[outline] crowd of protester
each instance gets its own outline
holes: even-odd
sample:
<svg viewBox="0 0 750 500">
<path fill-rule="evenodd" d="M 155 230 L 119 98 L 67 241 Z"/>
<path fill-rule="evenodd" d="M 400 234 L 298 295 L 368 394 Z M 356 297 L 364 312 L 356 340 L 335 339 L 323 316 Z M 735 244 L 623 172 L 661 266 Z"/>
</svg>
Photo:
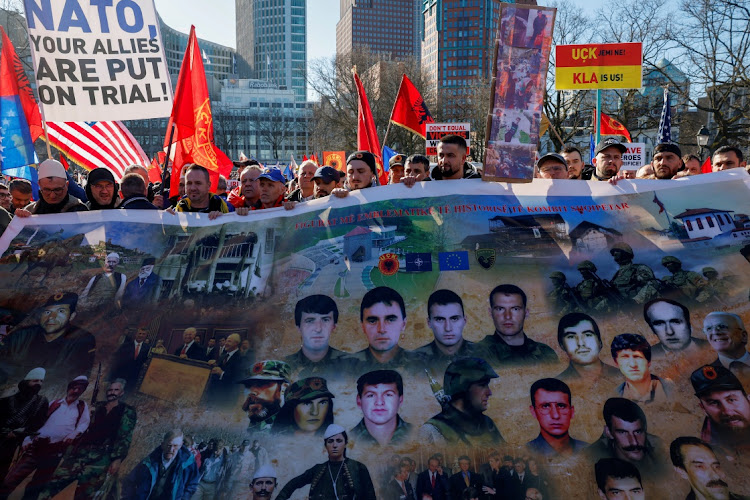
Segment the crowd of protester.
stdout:
<svg viewBox="0 0 750 500">
<path fill-rule="evenodd" d="M 30 215 L 113 209 L 167 210 L 171 212 L 207 212 L 211 219 L 232 212 L 244 216 L 253 211 L 282 206 L 291 211 L 296 204 L 329 196 L 344 198 L 352 191 L 379 186 L 376 156 L 367 151 L 357 151 L 348 156 L 344 171 L 308 160 L 300 164 L 292 179 L 287 179 L 278 167 L 265 167 L 255 160 L 237 161 L 230 177 L 236 177 L 240 184 L 229 190 L 227 179 L 221 175 L 213 191 L 209 170 L 197 164 L 190 164 L 181 169 L 177 193 L 170 193 L 168 186 L 150 182 L 148 170 L 142 166 L 132 164 L 118 182 L 110 170 L 103 167 L 89 171 L 83 188 L 56 159 L 45 159 L 38 167 L 39 199 L 32 200 L 32 184 L 24 179 L 0 180 L 0 232 L 5 230 L 13 216 L 26 217 Z M 678 145 L 668 143 L 655 145 L 652 161 L 635 171 L 622 168 L 626 146 L 614 137 L 606 137 L 596 146 L 590 166 L 584 163 L 582 152 L 574 146 L 566 146 L 558 153 L 548 153 L 541 156 L 535 166 L 535 178 L 605 181 L 615 184 L 619 179 L 669 179 L 702 174 L 701 159 L 692 154 L 683 155 Z M 481 170 L 467 161 L 466 141 L 461 136 L 447 135 L 442 138 L 437 147 L 437 163 L 432 165 L 427 156 L 397 154 L 388 161 L 388 183 L 412 187 L 416 182 L 481 178 Z M 710 163 L 713 172 L 737 168 L 748 169 L 741 149 L 726 144 L 713 152 Z"/>
</svg>

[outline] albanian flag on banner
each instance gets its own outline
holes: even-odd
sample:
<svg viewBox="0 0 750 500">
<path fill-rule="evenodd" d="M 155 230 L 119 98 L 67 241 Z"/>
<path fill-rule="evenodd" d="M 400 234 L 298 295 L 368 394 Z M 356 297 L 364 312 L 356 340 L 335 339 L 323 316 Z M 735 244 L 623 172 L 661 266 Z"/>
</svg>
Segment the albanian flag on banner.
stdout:
<svg viewBox="0 0 750 500">
<path fill-rule="evenodd" d="M 425 123 L 435 123 L 420 93 L 404 73 L 390 119 L 393 124 L 400 126 L 420 136 L 424 139 L 426 137 L 425 130 Z"/>
<path fill-rule="evenodd" d="M 169 145 L 170 131 L 174 124 L 175 128 L 173 142 L 174 156 L 170 192 L 178 193 L 180 172 L 184 164 L 196 163 L 204 167 L 209 171 L 211 180 L 211 191 L 216 192 L 219 174 L 228 177 L 233 165 L 232 161 L 220 150 L 215 146 L 212 115 L 203 62 L 195 31 L 195 26 L 191 26 L 190 35 L 176 86 L 173 108 L 164 143 L 165 151 Z"/>
<path fill-rule="evenodd" d="M 344 168 L 345 162 L 345 151 L 323 151 L 323 165 L 330 166 L 338 170 L 343 171 L 346 169 Z"/>
<path fill-rule="evenodd" d="M 617 135 L 624 136 L 628 142 L 632 142 L 632 140 L 629 132 L 623 124 L 616 120 L 601 112 L 600 135 Z"/>
</svg>

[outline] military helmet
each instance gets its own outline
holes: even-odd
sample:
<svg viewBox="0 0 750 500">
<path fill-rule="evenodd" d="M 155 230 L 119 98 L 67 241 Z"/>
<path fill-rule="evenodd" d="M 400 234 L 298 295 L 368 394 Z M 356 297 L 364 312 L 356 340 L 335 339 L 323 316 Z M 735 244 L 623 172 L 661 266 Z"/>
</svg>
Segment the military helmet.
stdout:
<svg viewBox="0 0 750 500">
<path fill-rule="evenodd" d="M 662 265 L 665 265 L 669 263 L 680 264 L 681 264 L 681 261 L 677 258 L 673 256 L 664 256 L 661 261 Z"/>
<path fill-rule="evenodd" d="M 566 277 L 563 273 L 559 271 L 554 271 L 556 272 L 552 272 L 549 276 L 550 279 L 566 279 Z"/>
<path fill-rule="evenodd" d="M 702 274 L 705 275 L 710 274 L 708 273 L 713 273 L 718 275 L 718 271 L 715 268 L 711 267 L 704 267 L 702 270 Z"/>
<path fill-rule="evenodd" d="M 631 247 L 631 246 L 626 243 L 622 242 L 618 242 L 612 246 L 610 250 L 610 255 L 615 250 L 619 250 L 629 254 L 631 257 L 634 256 L 634 253 Z"/>
<path fill-rule="evenodd" d="M 444 390 L 447 396 L 452 396 L 467 391 L 471 384 L 477 383 L 499 377 L 497 374 L 484 359 L 472 357 L 464 357 L 454 360 L 447 368 L 444 377 Z"/>
<path fill-rule="evenodd" d="M 580 271 L 588 270 L 589 271 L 596 272 L 597 268 L 594 263 L 589 260 L 584 260 L 578 264 L 577 269 Z"/>
</svg>

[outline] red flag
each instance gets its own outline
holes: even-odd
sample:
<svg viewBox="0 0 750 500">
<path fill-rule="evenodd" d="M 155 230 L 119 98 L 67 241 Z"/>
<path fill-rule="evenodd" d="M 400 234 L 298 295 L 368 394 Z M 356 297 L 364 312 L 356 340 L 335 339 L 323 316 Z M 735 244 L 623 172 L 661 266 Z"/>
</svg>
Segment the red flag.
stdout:
<svg viewBox="0 0 750 500">
<path fill-rule="evenodd" d="M 208 169 L 211 179 L 211 191 L 215 192 L 220 174 L 228 178 L 234 163 L 215 146 L 212 115 L 204 68 L 201 53 L 195 33 L 195 27 L 191 26 L 190 35 L 175 90 L 173 108 L 164 144 L 166 150 L 169 142 L 169 131 L 175 126 L 173 142 L 174 154 L 170 189 L 174 194 L 178 191 L 181 168 L 187 163 L 196 163 Z"/>
<path fill-rule="evenodd" d="M 390 119 L 393 124 L 400 126 L 424 138 L 425 138 L 425 123 L 435 123 L 420 93 L 404 73 Z"/>
<path fill-rule="evenodd" d="M 362 84 L 356 72 L 352 71 L 358 95 L 358 115 L 357 138 L 357 149 L 371 152 L 376 158 L 378 177 L 381 185 L 387 184 L 388 180 L 388 174 L 384 171 L 380 154 L 381 149 L 379 143 L 376 127 L 369 103 Z"/>
<path fill-rule="evenodd" d="M 155 154 L 150 164 L 147 168 L 148 175 L 150 181 L 154 183 L 162 181 L 161 172 L 162 167 L 166 158 L 166 154 L 160 151 Z"/>
<path fill-rule="evenodd" d="M 632 140 L 629 132 L 624 125 L 605 114 L 601 112 L 600 135 L 617 135 L 624 136 L 628 142 L 632 142 Z"/>
<path fill-rule="evenodd" d="M 0 97 L 17 97 L 19 101 L 29 129 L 32 143 L 43 134 L 41 115 L 29 81 L 24 70 L 23 65 L 5 31 L 0 26 L 0 32 L 2 36 L 2 51 L 0 71 Z"/>
<path fill-rule="evenodd" d="M 66 171 L 70 170 L 69 169 L 69 165 L 65 156 L 61 154 L 59 158 L 60 158 L 60 162 L 63 166 Z"/>
<path fill-rule="evenodd" d="M 709 155 L 704 162 L 701 167 L 701 172 L 704 173 L 712 173 L 712 167 L 711 158 Z"/>
</svg>

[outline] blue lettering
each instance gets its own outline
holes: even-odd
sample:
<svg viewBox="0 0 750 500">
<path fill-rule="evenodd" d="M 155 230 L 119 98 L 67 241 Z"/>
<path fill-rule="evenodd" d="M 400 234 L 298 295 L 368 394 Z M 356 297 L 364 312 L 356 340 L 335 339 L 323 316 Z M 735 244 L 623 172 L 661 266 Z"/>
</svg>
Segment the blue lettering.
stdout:
<svg viewBox="0 0 750 500">
<path fill-rule="evenodd" d="M 51 7 L 50 0 L 41 0 L 39 5 L 36 0 L 25 0 L 25 9 L 27 16 L 27 20 L 29 29 L 35 29 L 36 20 L 38 19 L 46 30 L 54 30 L 54 25 Z"/>
<path fill-rule="evenodd" d="M 128 33 L 137 33 L 141 31 L 144 25 L 142 12 L 139 5 L 132 0 L 121 0 L 117 5 L 116 10 L 118 22 L 121 29 Z M 127 22 L 125 15 L 126 8 L 127 9 L 131 10 L 134 18 L 134 24 L 130 25 Z"/>
<path fill-rule="evenodd" d="M 107 7 L 111 7 L 113 3 L 112 0 L 90 0 L 90 5 L 97 7 L 98 11 L 101 30 L 102 33 L 110 33 L 106 10 Z"/>
<path fill-rule="evenodd" d="M 85 14 L 78 2 L 78 0 L 67 0 L 61 15 L 60 23 L 57 31 L 66 32 L 72 27 L 80 28 L 84 33 L 90 33 L 91 31 L 90 27 L 86 19 Z"/>
</svg>

